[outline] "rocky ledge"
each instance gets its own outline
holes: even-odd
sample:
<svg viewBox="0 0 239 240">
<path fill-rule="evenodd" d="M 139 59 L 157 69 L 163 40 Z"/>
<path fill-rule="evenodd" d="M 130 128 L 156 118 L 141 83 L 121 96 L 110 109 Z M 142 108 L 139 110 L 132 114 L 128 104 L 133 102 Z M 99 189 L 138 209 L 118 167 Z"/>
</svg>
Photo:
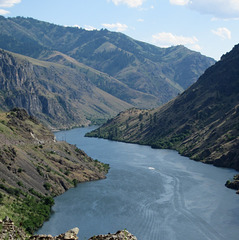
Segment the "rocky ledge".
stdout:
<svg viewBox="0 0 239 240">
<path fill-rule="evenodd" d="M 131 240 L 129 239 L 133 240 L 137 240 L 137 238 L 126 230 L 122 230 L 120 231 L 119 231 L 114 234 L 110 234 L 110 233 L 106 235 L 102 235 L 94 236 L 87 240 Z"/>
<path fill-rule="evenodd" d="M 7 217 L 6 216 L 4 220 L 0 222 L 1 228 L 2 230 L 0 234 L 0 240 L 6 240 L 4 239 L 13 240 L 17 239 L 19 240 L 23 240 L 27 239 L 32 240 L 78 240 L 77 234 L 79 233 L 79 228 L 74 228 L 64 233 L 57 236 L 47 235 L 39 235 L 27 236 L 24 231 L 20 228 L 15 226 L 13 221 L 9 218 Z M 89 240 L 137 240 L 137 238 L 126 230 L 121 230 L 123 231 L 119 231 L 114 234 L 100 235 L 91 237 Z"/>
<path fill-rule="evenodd" d="M 227 181 L 225 185 L 227 187 L 238 191 L 235 193 L 239 194 L 239 174 L 237 175 L 235 175 L 232 181 L 230 180 Z"/>
<path fill-rule="evenodd" d="M 72 229 L 68 231 L 67 232 L 54 237 L 50 235 L 34 235 L 30 237 L 30 240 L 78 240 L 77 233 L 78 235 L 79 229 L 80 228 L 76 228 Z"/>
</svg>

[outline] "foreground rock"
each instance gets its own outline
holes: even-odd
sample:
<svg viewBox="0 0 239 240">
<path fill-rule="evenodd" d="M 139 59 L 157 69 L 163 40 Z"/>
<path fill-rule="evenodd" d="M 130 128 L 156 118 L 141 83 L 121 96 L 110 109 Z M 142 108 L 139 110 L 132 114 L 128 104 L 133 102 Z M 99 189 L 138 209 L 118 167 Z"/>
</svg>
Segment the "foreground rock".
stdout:
<svg viewBox="0 0 239 240">
<path fill-rule="evenodd" d="M 31 237 L 30 236 L 30 240 L 70 240 L 70 239 L 74 240 L 78 240 L 77 233 L 78 235 L 79 229 L 77 228 L 73 228 L 75 229 L 70 230 L 67 232 L 54 237 L 50 235 L 35 235 Z M 89 240 L 137 240 L 137 238 L 126 230 L 121 230 L 123 231 L 119 231 L 114 234 L 100 235 L 91 237 Z"/>
<path fill-rule="evenodd" d="M 6 217 L 2 220 L 4 221 L 0 221 L 0 225 L 2 230 L 0 234 L 0 240 L 6 240 L 4 239 L 13 240 L 17 239 L 22 240 L 27 238 L 27 236 L 24 231 L 24 230 L 20 228 L 15 226 L 14 222 L 8 217 Z"/>
<path fill-rule="evenodd" d="M 76 228 L 72 229 L 68 231 L 67 232 L 54 237 L 50 235 L 35 235 L 31 237 L 30 236 L 30 240 L 70 240 L 70 239 L 74 240 L 78 240 L 78 239 L 77 235 L 79 231 L 79 228 Z"/>
<path fill-rule="evenodd" d="M 28 239 L 33 240 L 78 240 L 77 234 L 79 233 L 79 228 L 74 228 L 64 233 L 57 236 L 47 235 L 34 235 L 30 237 L 26 235 L 24 231 L 20 228 L 14 225 L 14 223 L 9 217 L 5 217 L 3 221 L 0 221 L 0 225 L 2 230 L 0 234 L 0 240 L 6 240 L 4 239 L 13 240 L 17 240 L 15 239 L 22 240 Z M 122 230 L 114 234 L 100 235 L 91 237 L 89 240 L 136 240 L 138 239 L 126 230 Z"/>
<path fill-rule="evenodd" d="M 110 233 L 106 235 L 100 235 L 91 237 L 89 240 L 129 240 L 127 239 L 137 240 L 137 238 L 126 230 L 121 230 L 123 231 L 119 231 L 114 234 L 110 234 Z"/>
</svg>

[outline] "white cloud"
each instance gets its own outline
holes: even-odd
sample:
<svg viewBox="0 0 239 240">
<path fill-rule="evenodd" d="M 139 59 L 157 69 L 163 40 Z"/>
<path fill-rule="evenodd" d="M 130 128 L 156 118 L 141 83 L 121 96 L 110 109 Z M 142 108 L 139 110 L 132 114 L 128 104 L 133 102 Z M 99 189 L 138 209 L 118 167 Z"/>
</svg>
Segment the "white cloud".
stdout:
<svg viewBox="0 0 239 240">
<path fill-rule="evenodd" d="M 85 30 L 91 31 L 96 30 L 96 28 L 92 26 L 88 25 L 85 25 Z"/>
<path fill-rule="evenodd" d="M 173 35 L 172 33 L 162 32 L 163 33 L 158 33 L 152 36 L 153 40 L 152 42 L 156 45 L 160 46 L 161 47 L 168 47 L 178 45 L 183 45 L 189 48 L 197 51 L 201 50 L 201 47 L 197 44 L 198 40 L 196 37 L 188 37 Z"/>
<path fill-rule="evenodd" d="M 174 35 L 171 33 L 163 32 L 161 33 L 160 33 L 153 35 L 153 41 L 158 44 L 161 45 L 168 46 L 175 45 L 179 45 L 194 44 L 199 41 L 198 40 L 196 37 L 187 37 Z"/>
<path fill-rule="evenodd" d="M 9 13 L 10 12 L 3 9 L 0 9 L 0 15 L 5 15 Z"/>
<path fill-rule="evenodd" d="M 224 27 L 220 28 L 219 28 L 215 30 L 212 30 L 212 33 L 222 38 L 223 39 L 231 39 L 231 31 L 228 29 Z"/>
<path fill-rule="evenodd" d="M 144 19 L 137 19 L 138 22 L 144 22 Z"/>
<path fill-rule="evenodd" d="M 202 50 L 201 46 L 197 44 L 192 44 L 194 45 L 188 46 L 188 47 L 193 50 L 198 51 L 198 52 Z"/>
<path fill-rule="evenodd" d="M 4 7 L 9 8 L 7 7 L 12 7 L 16 4 L 21 2 L 21 0 L 0 0 L 0 7 Z"/>
<path fill-rule="evenodd" d="M 174 5 L 187 5 L 189 2 L 189 0 L 170 0 L 170 3 Z"/>
<path fill-rule="evenodd" d="M 112 1 L 115 5 L 124 4 L 129 6 L 130 7 L 138 7 L 142 5 L 145 0 L 109 0 L 107 1 Z"/>
<path fill-rule="evenodd" d="M 117 23 L 113 24 L 103 24 L 101 25 L 108 29 L 112 29 L 116 31 L 122 32 L 126 30 L 128 27 L 126 24 Z"/>
<path fill-rule="evenodd" d="M 148 7 L 140 7 L 139 10 L 142 11 L 147 11 L 154 10 L 155 6 L 154 8 L 154 5 L 152 5 Z"/>
<path fill-rule="evenodd" d="M 74 25 L 72 26 L 80 29 L 81 27 L 78 25 Z M 66 27 L 67 27 L 67 26 L 66 25 Z"/>
<path fill-rule="evenodd" d="M 217 18 L 238 18 L 239 16 L 239 1 L 237 0 L 187 0 L 169 0 L 171 4 L 184 5 L 188 7 L 193 10 L 197 11 L 203 14 L 208 14 L 212 15 Z"/>
<path fill-rule="evenodd" d="M 21 2 L 21 0 L 0 0 L 0 7 L 7 8 L 13 7 L 14 5 Z M 10 13 L 9 11 L 2 9 L 0 9 L 0 15 L 5 15 Z"/>
</svg>

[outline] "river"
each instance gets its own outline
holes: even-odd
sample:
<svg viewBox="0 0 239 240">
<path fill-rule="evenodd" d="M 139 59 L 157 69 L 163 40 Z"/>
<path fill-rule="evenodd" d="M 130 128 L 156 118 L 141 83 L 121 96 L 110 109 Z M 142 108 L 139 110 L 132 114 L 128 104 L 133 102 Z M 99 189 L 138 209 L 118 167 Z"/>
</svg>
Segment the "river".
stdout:
<svg viewBox="0 0 239 240">
<path fill-rule="evenodd" d="M 126 228 L 140 240 L 239 240 L 239 197 L 234 191 L 224 187 L 226 180 L 232 178 L 236 170 L 219 168 L 193 161 L 185 157 L 180 156 L 176 151 L 153 149 L 147 146 L 117 142 L 94 138 L 85 138 L 84 134 L 93 128 L 79 128 L 55 133 L 57 140 L 64 140 L 84 150 L 88 155 L 105 163 L 109 163 L 111 168 L 105 180 L 82 183 L 60 196 L 55 198 L 54 212 L 50 218 L 37 233 L 57 235 L 75 227 L 80 229 L 79 240 L 87 239 L 93 235 L 112 233 Z"/>
</svg>

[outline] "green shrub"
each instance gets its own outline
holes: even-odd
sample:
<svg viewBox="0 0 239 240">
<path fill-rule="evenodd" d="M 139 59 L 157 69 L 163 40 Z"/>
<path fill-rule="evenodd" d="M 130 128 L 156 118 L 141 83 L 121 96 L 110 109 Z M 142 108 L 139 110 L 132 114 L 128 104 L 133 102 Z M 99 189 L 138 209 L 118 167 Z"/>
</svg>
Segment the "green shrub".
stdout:
<svg viewBox="0 0 239 240">
<path fill-rule="evenodd" d="M 37 172 L 38 172 L 40 176 L 44 176 L 44 175 L 40 166 L 37 166 Z"/>
<path fill-rule="evenodd" d="M 5 185 L 1 184 L 0 183 L 0 188 L 6 192 L 11 195 L 15 195 L 15 196 L 19 197 L 21 193 L 21 190 L 17 188 L 6 187 Z"/>
<path fill-rule="evenodd" d="M 21 187 L 23 187 L 24 186 L 22 182 L 20 181 L 18 181 L 17 184 Z"/>
<path fill-rule="evenodd" d="M 4 196 L 1 192 L 0 195 L 0 204 L 3 202 Z"/>
<path fill-rule="evenodd" d="M 13 204 L 13 206 L 15 213 L 18 213 L 24 217 L 19 224 L 28 232 L 32 234 L 35 231 L 42 225 L 45 220 L 49 219 L 49 217 L 51 212 L 51 208 L 54 204 L 54 199 L 51 197 L 41 197 L 41 199 L 37 199 L 37 198 L 32 196 L 28 196 L 20 203 L 18 202 Z"/>
<path fill-rule="evenodd" d="M 43 185 L 45 189 L 49 191 L 51 187 L 51 184 L 47 182 L 46 181 Z"/>
<path fill-rule="evenodd" d="M 72 179 L 74 180 L 72 181 L 75 188 L 77 186 L 78 182 L 76 179 Z"/>
<path fill-rule="evenodd" d="M 67 176 L 70 174 L 70 170 L 68 169 L 63 173 Z"/>
</svg>

